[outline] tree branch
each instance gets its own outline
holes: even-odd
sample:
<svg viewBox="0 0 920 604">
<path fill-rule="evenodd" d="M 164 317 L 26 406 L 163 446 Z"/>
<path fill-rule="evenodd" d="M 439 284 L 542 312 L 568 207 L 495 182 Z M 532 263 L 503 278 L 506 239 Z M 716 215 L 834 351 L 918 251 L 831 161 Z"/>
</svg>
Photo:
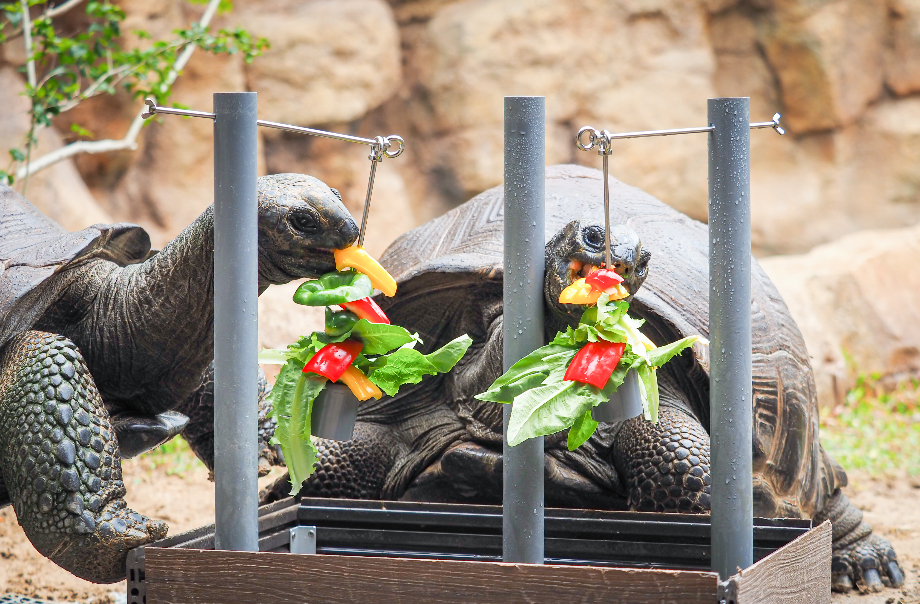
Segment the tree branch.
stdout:
<svg viewBox="0 0 920 604">
<path fill-rule="evenodd" d="M 53 18 L 63 14 L 74 8 L 85 0 L 68 0 L 63 3 L 47 10 L 42 14 L 41 18 Z"/>
<path fill-rule="evenodd" d="M 93 154 L 121 150 L 137 150 L 137 139 L 145 121 L 141 116 L 145 109 L 142 109 L 132 122 L 124 138 L 116 140 L 108 139 L 93 141 L 78 141 L 67 145 L 45 155 L 18 168 L 16 172 L 16 179 L 21 179 L 81 153 L 88 153 Z M 175 62 L 167 77 L 165 82 L 167 86 L 171 86 L 190 59 L 196 47 L 194 43 L 189 43 L 185 48 Z M 200 22 L 203 27 L 207 28 L 217 11 L 221 0 L 210 0 Z M 70 0 L 60 7 L 79 2 L 81 0 Z M 21 0 L 24 4 L 28 0 Z"/>
<path fill-rule="evenodd" d="M 24 38 L 24 43 L 26 55 L 26 64 L 28 83 L 34 91 L 37 86 L 37 80 L 35 64 L 33 56 L 33 45 L 31 31 L 31 21 L 28 0 L 20 0 L 23 15 L 22 18 Z"/>
</svg>

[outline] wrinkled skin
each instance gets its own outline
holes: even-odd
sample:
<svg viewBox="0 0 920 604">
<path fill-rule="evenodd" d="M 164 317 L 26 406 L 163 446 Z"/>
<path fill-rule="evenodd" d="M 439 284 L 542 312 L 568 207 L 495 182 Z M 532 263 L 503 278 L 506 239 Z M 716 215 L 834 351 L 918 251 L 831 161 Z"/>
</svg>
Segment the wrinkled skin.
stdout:
<svg viewBox="0 0 920 604">
<path fill-rule="evenodd" d="M 301 495 L 469 503 L 500 503 L 502 494 L 502 406 L 473 399 L 502 373 L 502 325 L 501 288 L 486 278 L 474 277 L 478 293 L 471 296 L 439 296 L 436 316 L 447 317 L 473 338 L 475 344 L 449 375 L 424 381 L 417 387 L 390 399 L 363 404 L 352 442 L 320 441 L 319 469 L 301 490 Z M 704 513 L 710 509 L 711 488 L 709 435 L 688 391 L 689 352 L 683 361 L 675 360 L 659 373 L 661 407 L 658 425 L 639 417 L 617 424 L 601 424 L 593 437 L 575 451 L 567 451 L 565 432 L 545 438 L 545 503 L 550 506 L 650 511 Z M 831 520 L 834 527 L 833 588 L 844 592 L 856 586 L 865 591 L 880 591 L 884 581 L 895 588 L 903 583 L 903 574 L 889 542 L 871 532 L 858 509 L 849 503 L 838 487 L 846 485 L 845 473 L 819 448 L 817 460 L 824 482 L 834 486 L 815 510 L 805 509 L 778 495 L 776 486 L 760 474 L 754 475 L 755 513 L 760 516 L 814 517 L 815 521 Z M 560 291 L 585 272 L 586 265 L 602 266 L 603 258 L 603 229 L 599 223 L 585 220 L 569 223 L 546 243 L 544 291 L 546 339 L 577 321 L 583 309 L 557 303 Z M 650 255 L 630 229 L 619 225 L 612 230 L 612 263 L 633 296 L 647 277 Z M 422 287 L 403 300 L 378 300 L 394 321 L 420 332 L 428 350 L 458 334 L 438 321 L 418 317 L 420 305 L 400 314 L 406 299 L 426 294 Z M 655 331 L 664 327 L 650 324 L 647 334 L 660 344 L 677 338 L 679 334 Z M 289 485 L 284 477 L 265 496 L 266 501 L 285 494 Z M 433 288 L 451 286 L 448 277 L 432 276 Z M 776 475 L 783 480 L 795 480 L 794 469 Z M 765 462 L 755 450 L 755 466 Z"/>
<path fill-rule="evenodd" d="M 142 263 L 121 266 L 104 258 L 72 263 L 54 275 L 60 294 L 32 329 L 17 334 L 0 352 L 0 496 L 8 497 L 25 532 L 37 550 L 79 577 L 99 583 L 123 580 L 126 550 L 165 537 L 167 526 L 128 509 L 125 504 L 118 440 L 131 441 L 132 454 L 157 444 L 180 429 L 182 422 L 159 420 L 156 415 L 178 409 L 193 418 L 188 427 L 192 447 L 202 456 L 213 460 L 213 417 L 209 408 L 202 414 L 195 406 L 211 400 L 210 366 L 213 348 L 213 215 L 211 207 L 161 251 Z M 358 229 L 337 193 L 315 178 L 284 174 L 259 178 L 259 290 L 300 277 L 316 277 L 335 268 L 332 250 L 346 247 L 356 241 Z"/>
</svg>

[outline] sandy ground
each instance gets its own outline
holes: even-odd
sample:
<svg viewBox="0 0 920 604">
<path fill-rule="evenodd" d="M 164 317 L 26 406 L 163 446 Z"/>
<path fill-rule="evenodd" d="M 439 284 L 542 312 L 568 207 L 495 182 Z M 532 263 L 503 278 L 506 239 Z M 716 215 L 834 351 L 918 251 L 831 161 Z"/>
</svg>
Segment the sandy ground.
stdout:
<svg viewBox="0 0 920 604">
<path fill-rule="evenodd" d="M 920 604 L 920 479 L 880 479 L 851 471 L 848 492 L 851 499 L 865 511 L 865 517 L 877 531 L 887 536 L 896 548 L 907 576 L 907 585 L 899 590 L 889 588 L 880 594 L 864 595 L 834 595 L 833 604 Z M 16 593 L 50 600 L 99 604 L 125 602 L 125 583 L 100 586 L 83 581 L 62 570 L 35 552 L 18 526 L 11 508 L 0 510 L 0 593 Z M 179 474 L 171 473 L 166 464 L 156 467 L 148 460 L 127 460 L 124 465 L 129 505 L 140 512 L 169 522 L 172 534 L 213 522 L 214 504 L 214 486 L 207 479 L 207 471 L 198 463 Z M 274 472 L 260 481 L 261 486 L 275 477 Z"/>
</svg>

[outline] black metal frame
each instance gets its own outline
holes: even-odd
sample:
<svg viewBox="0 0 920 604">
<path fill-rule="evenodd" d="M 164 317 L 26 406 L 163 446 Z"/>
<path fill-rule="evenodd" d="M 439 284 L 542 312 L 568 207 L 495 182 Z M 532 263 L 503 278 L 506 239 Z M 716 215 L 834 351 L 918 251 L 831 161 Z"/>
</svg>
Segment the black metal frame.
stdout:
<svg viewBox="0 0 920 604">
<path fill-rule="evenodd" d="M 287 499 L 259 508 L 259 551 L 289 552 L 290 529 L 296 526 L 316 526 L 317 554 L 324 554 L 500 562 L 502 558 L 502 506 L 304 498 L 299 501 Z M 710 517 L 706 515 L 674 514 L 547 508 L 545 518 L 545 563 L 554 564 L 711 571 Z M 813 523 L 806 519 L 772 519 L 756 518 L 754 524 L 754 558 L 759 560 L 809 531 Z M 144 547 L 128 552 L 128 604 L 145 604 Z M 200 549 L 214 549 L 214 525 L 209 525 L 162 540 L 149 546 Z"/>
</svg>

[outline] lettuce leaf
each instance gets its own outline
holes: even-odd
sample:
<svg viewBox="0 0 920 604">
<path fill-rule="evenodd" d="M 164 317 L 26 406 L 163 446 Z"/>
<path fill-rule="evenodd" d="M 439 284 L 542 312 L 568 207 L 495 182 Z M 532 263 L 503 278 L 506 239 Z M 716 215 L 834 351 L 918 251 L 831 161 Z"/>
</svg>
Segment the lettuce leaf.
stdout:
<svg viewBox="0 0 920 604">
<path fill-rule="evenodd" d="M 351 270 L 326 273 L 318 279 L 305 282 L 299 286 L 293 297 L 295 303 L 310 306 L 322 306 L 337 305 L 358 300 L 369 297 L 373 294 L 373 287 L 369 278 L 362 273 Z"/>
<path fill-rule="evenodd" d="M 556 367 L 567 367 L 581 346 L 554 342 L 538 349 L 524 357 L 509 368 L 504 374 L 494 381 L 486 391 L 475 396 L 477 400 L 503 403 L 510 403 L 517 396 L 543 382 Z"/>
<path fill-rule="evenodd" d="M 396 395 L 400 387 L 407 384 L 418 384 L 425 375 L 435 375 L 449 371 L 462 357 L 472 343 L 472 339 L 464 334 L 426 356 L 413 348 L 400 348 L 394 352 L 370 362 L 366 372 L 367 376 L 377 387 L 390 396 Z"/>
<path fill-rule="evenodd" d="M 567 441 L 567 447 L 569 451 L 573 451 L 586 442 L 593 434 L 598 426 L 598 422 L 594 420 L 590 409 L 578 418 L 569 430 Z"/>
<path fill-rule="evenodd" d="M 412 334 L 404 328 L 397 325 L 373 323 L 361 318 L 355 325 L 352 331 L 348 335 L 357 337 L 364 345 L 362 354 L 369 356 L 385 354 L 407 344 L 420 341 L 417 335 Z"/>
<path fill-rule="evenodd" d="M 509 446 L 515 446 L 530 438 L 552 434 L 571 427 L 592 408 L 609 399 L 602 391 L 591 385 L 572 381 L 561 381 L 533 388 L 516 397 L 513 402 L 511 415 L 508 424 L 507 436 Z"/>
<path fill-rule="evenodd" d="M 699 339 L 699 336 L 694 335 L 648 351 L 648 362 L 651 367 L 659 367 L 665 364 L 675 356 L 691 346 L 695 342 Z"/>
<path fill-rule="evenodd" d="M 292 488 L 290 495 L 296 495 L 303 483 L 314 471 L 314 467 L 318 459 L 318 452 L 311 440 L 311 419 L 313 402 L 326 385 L 326 379 L 312 374 L 306 374 L 302 372 L 303 365 L 294 360 L 289 360 L 282 368 L 267 398 L 272 405 L 271 417 L 275 418 L 277 425 L 270 443 L 280 445 L 290 475 Z"/>
</svg>

